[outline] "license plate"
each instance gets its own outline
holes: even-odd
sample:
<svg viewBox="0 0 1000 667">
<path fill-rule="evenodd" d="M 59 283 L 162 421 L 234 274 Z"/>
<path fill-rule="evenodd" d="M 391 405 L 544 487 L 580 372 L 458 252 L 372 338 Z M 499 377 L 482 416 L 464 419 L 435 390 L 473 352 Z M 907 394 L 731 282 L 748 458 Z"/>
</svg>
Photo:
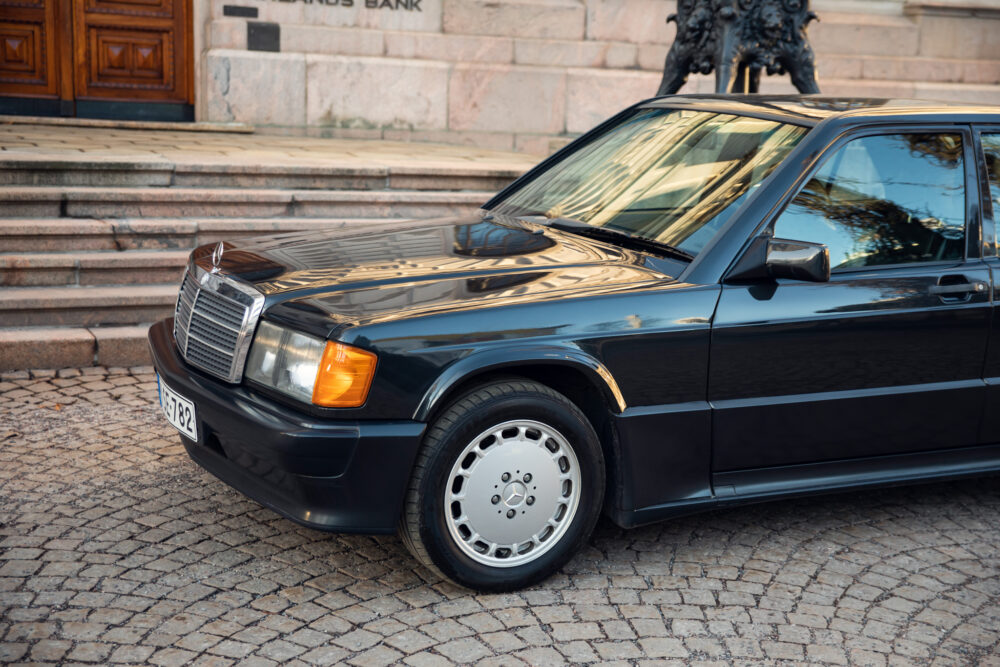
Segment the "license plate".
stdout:
<svg viewBox="0 0 1000 667">
<path fill-rule="evenodd" d="M 173 390 L 163 382 L 157 373 L 157 379 L 161 409 L 168 422 L 189 439 L 197 441 L 197 426 L 195 406 L 193 402 L 185 398 Z"/>
</svg>

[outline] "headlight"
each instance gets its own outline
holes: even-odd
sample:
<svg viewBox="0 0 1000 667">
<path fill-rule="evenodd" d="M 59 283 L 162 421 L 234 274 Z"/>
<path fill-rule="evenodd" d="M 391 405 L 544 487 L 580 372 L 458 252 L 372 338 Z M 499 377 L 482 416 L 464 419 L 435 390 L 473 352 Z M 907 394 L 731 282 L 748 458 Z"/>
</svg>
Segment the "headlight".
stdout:
<svg viewBox="0 0 1000 667">
<path fill-rule="evenodd" d="M 339 343 L 325 340 L 297 332 L 266 322 L 261 322 L 254 338 L 246 368 L 246 377 L 272 388 L 291 397 L 325 407 L 358 407 L 364 404 L 374 375 L 377 357 L 372 353 Z"/>
</svg>

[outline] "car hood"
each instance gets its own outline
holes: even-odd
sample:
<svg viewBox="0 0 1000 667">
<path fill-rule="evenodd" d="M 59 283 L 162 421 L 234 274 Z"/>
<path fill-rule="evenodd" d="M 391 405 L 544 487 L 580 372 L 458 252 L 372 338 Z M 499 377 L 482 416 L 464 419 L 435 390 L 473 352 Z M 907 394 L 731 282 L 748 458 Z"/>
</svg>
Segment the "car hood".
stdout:
<svg viewBox="0 0 1000 667">
<path fill-rule="evenodd" d="M 194 261 L 204 268 L 213 268 L 252 285 L 267 297 L 268 308 L 280 304 L 279 312 L 289 313 L 289 309 L 337 323 L 360 323 L 397 316 L 571 296 L 580 296 L 671 280 L 681 265 L 602 242 L 541 226 L 477 218 L 467 219 L 451 218 L 386 225 L 347 225 L 323 230 L 223 243 L 221 257 L 211 258 L 218 246 L 203 246 L 194 252 Z"/>
</svg>

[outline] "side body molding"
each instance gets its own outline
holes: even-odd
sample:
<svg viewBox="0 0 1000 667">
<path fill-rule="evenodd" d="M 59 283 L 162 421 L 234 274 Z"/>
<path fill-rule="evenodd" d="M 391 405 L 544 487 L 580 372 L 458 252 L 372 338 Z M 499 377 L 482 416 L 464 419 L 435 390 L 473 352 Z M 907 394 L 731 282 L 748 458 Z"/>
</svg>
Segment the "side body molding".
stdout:
<svg viewBox="0 0 1000 667">
<path fill-rule="evenodd" d="M 443 371 L 425 393 L 414 412 L 413 419 L 426 422 L 434 409 L 451 388 L 472 376 L 509 367 L 532 365 L 547 365 L 568 367 L 581 372 L 601 391 L 605 401 L 619 413 L 623 412 L 627 407 L 624 397 L 616 381 L 605 365 L 570 341 L 564 344 L 530 345 L 520 345 L 477 351 L 461 359 Z"/>
</svg>

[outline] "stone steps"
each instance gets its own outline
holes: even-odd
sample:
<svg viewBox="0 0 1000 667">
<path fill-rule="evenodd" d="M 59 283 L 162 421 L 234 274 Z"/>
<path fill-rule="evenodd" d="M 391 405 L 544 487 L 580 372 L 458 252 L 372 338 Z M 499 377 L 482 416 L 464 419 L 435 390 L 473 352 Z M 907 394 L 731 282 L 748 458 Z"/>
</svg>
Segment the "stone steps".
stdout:
<svg viewBox="0 0 1000 667">
<path fill-rule="evenodd" d="M 109 252 L 105 251 L 87 252 L 0 254 L 0 287 L 93 286 L 149 284 L 176 284 L 180 282 L 189 252 L 188 250 L 139 250 L 135 251 Z"/>
<path fill-rule="evenodd" d="M 112 187 L 0 185 L 0 233 L 0 370 L 31 368 L 57 368 L 92 364 L 129 366 L 149 363 L 145 337 L 149 324 L 172 314 L 178 285 L 189 251 L 199 245 L 227 239 L 322 229 L 364 227 L 421 223 L 411 219 L 466 214 L 475 211 L 492 193 L 483 191 L 371 190 L 286 190 L 275 188 L 143 187 L 137 185 Z"/>
<path fill-rule="evenodd" d="M 0 319 L 6 328 L 17 327 L 86 326 L 130 325 L 153 322 L 171 314 L 177 293 L 177 282 L 166 284 L 126 285 L 81 287 L 69 286 L 47 287 L 7 287 L 0 291 Z"/>
<path fill-rule="evenodd" d="M 340 229 L 349 234 L 352 227 L 419 225 L 423 222 L 392 217 L 346 218 L 81 218 L 0 219 L 0 366 L 0 370 L 31 368 L 56 368 L 95 364 L 127 366 L 148 364 L 145 333 L 151 323 L 172 314 L 178 285 L 191 248 L 220 240 L 324 229 Z M 423 192 L 418 199 L 421 209 L 432 213 L 459 212 L 435 207 L 456 206 L 454 198 Z M 460 210 L 475 209 L 489 194 L 476 193 L 473 207 L 462 203 Z M 359 206 L 358 198 L 347 196 L 333 201 Z M 374 199 L 384 205 L 394 199 L 382 196 Z"/>
<path fill-rule="evenodd" d="M 503 188 L 522 173 L 524 169 L 474 164 L 460 166 L 435 165 L 432 158 L 427 166 L 400 165 L 392 166 L 310 164 L 308 160 L 297 160 L 288 164 L 275 163 L 272 158 L 267 164 L 245 164 L 232 159 L 198 163 L 177 162 L 161 158 L 104 159 L 97 161 L 91 156 L 71 157 L 42 154 L 0 160 L 0 186 L 54 186 L 116 188 L 122 187 L 228 189 L 245 188 L 255 190 L 347 190 L 486 191 L 493 192 Z"/>
<path fill-rule="evenodd" d="M 13 328 L 0 328 L 0 370 L 45 369 L 93 366 L 123 366 L 146 365 L 150 364 L 146 334 L 150 324 L 137 325 L 90 327 L 56 326 Z"/>
<path fill-rule="evenodd" d="M 0 186 L 0 218 L 141 218 L 232 217 L 276 218 L 293 217 L 318 218 L 396 217 L 403 218 L 461 215 L 474 211 L 492 195 L 490 191 L 446 192 L 407 190 L 294 190 L 227 188 L 153 187 L 148 188 L 124 187 Z"/>
<path fill-rule="evenodd" d="M 144 334 L 150 323 L 171 314 L 183 269 L 192 248 L 222 240 L 323 229 L 353 233 L 355 228 L 388 225 L 425 224 L 414 220 L 470 214 L 529 167 L 533 159 L 522 155 L 456 147 L 256 135 L 187 134 L 173 131 L 141 132 L 96 127 L 85 132 L 13 124 L 0 127 L 0 273 L 0 370 L 88 365 L 139 365 L 149 363 Z"/>
<path fill-rule="evenodd" d="M 400 220 L 392 218 L 321 219 L 299 218 L 185 218 L 132 218 L 110 219 L 54 218 L 50 219 L 0 219 L 0 246 L 6 254 L 149 250 L 190 250 L 200 245 L 226 240 L 272 234 L 342 227 L 399 224 Z"/>
<path fill-rule="evenodd" d="M 0 370 L 31 368 L 58 368 L 93 365 L 128 366 L 149 364 L 146 335 L 149 324 L 172 314 L 179 282 L 191 248 L 221 240 L 300 231 L 339 229 L 350 234 L 353 227 L 424 225 L 424 221 L 386 218 L 322 219 L 296 218 L 108 219 L 0 219 L 0 342 Z"/>
</svg>

